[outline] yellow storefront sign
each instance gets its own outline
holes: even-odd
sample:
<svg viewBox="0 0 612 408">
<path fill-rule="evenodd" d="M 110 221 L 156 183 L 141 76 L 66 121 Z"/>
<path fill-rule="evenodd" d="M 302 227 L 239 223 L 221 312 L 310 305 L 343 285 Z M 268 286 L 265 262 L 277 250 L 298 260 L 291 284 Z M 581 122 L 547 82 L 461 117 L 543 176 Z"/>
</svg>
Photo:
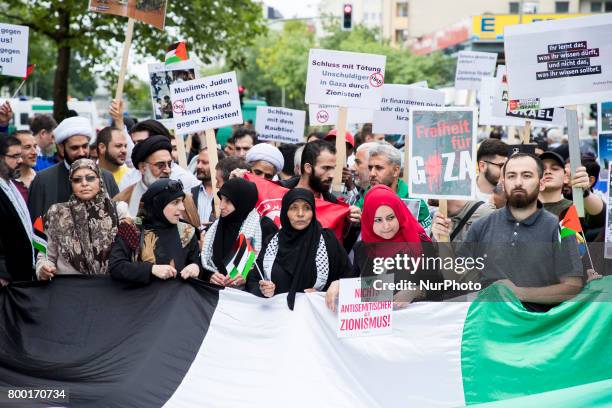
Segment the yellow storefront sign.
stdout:
<svg viewBox="0 0 612 408">
<path fill-rule="evenodd" d="M 472 40 L 503 40 L 504 27 L 519 24 L 519 14 L 509 14 L 507 15 L 481 15 L 472 17 Z M 590 14 L 523 14 L 522 19 L 522 24 L 546 20 L 550 20 L 586 16 Z"/>
</svg>

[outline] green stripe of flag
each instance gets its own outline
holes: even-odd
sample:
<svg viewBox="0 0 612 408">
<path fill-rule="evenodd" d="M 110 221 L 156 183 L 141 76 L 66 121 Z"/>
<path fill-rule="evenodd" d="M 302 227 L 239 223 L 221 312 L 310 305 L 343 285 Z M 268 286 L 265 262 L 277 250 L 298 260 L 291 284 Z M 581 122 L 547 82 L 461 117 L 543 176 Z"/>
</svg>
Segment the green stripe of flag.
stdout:
<svg viewBox="0 0 612 408">
<path fill-rule="evenodd" d="M 609 379 L 612 371 L 612 355 L 609 351 L 609 342 L 612 337 L 612 276 L 590 282 L 574 299 L 567 301 L 545 313 L 529 312 L 505 285 L 493 285 L 481 292 L 469 309 L 463 330 L 461 356 L 463 384 L 466 404 L 475 404 L 514 398 L 568 388 Z"/>
</svg>

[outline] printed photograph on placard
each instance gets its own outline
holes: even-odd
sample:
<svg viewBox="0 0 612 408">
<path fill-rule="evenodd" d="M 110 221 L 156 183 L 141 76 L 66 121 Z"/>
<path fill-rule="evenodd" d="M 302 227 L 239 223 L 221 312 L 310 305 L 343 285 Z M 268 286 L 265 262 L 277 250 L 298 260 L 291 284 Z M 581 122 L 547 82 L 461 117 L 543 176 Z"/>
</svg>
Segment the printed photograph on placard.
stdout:
<svg viewBox="0 0 612 408">
<path fill-rule="evenodd" d="M 475 181 L 476 131 L 477 115 L 475 109 L 454 107 L 436 108 L 428 108 L 412 109 L 410 113 L 409 152 L 410 173 L 409 193 L 413 198 L 464 199 L 473 199 L 476 190 Z"/>
<path fill-rule="evenodd" d="M 152 104 L 155 119 L 161 121 L 167 126 L 172 124 L 173 112 L 170 90 L 170 85 L 187 81 L 192 80 L 197 78 L 195 64 L 191 61 L 186 61 L 168 65 L 162 63 L 148 64 L 149 74 L 149 83 L 151 92 Z"/>
<path fill-rule="evenodd" d="M 608 102 L 603 102 L 598 105 L 598 124 L 599 130 L 598 128 L 599 133 L 612 133 L 612 101 Z"/>
<path fill-rule="evenodd" d="M 99 13 L 111 14 L 135 19 L 154 26 L 159 29 L 163 29 L 165 24 L 166 4 L 166 0 L 90 0 L 89 6 L 89 10 Z"/>
</svg>

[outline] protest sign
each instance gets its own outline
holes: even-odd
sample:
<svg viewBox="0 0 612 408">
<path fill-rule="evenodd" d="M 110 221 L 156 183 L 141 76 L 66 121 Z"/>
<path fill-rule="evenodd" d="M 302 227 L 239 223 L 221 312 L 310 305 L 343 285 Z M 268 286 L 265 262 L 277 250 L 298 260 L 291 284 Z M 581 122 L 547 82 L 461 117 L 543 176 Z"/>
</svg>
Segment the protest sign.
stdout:
<svg viewBox="0 0 612 408">
<path fill-rule="evenodd" d="M 598 158 L 601 170 L 607 169 L 612 163 L 612 133 L 600 133 L 598 136 Z"/>
<path fill-rule="evenodd" d="M 337 124 L 339 108 L 337 106 L 322 104 L 309 104 L 309 126 L 322 126 L 329 125 L 333 126 Z M 347 124 L 356 124 L 371 123 L 373 120 L 374 111 L 369 109 L 351 108 L 347 108 Z"/>
<path fill-rule="evenodd" d="M 166 0 L 147 1 L 137 0 L 118 1 L 98 0 L 90 0 L 89 6 L 89 10 L 99 13 L 111 14 L 131 18 L 152 25 L 161 30 L 164 30 L 166 9 Z"/>
<path fill-rule="evenodd" d="M 317 49 L 311 49 L 309 55 L 305 100 L 307 104 L 315 103 L 346 107 L 354 107 L 374 110 L 379 108 L 382 95 L 382 88 L 384 81 L 386 56 L 378 55 Z"/>
<path fill-rule="evenodd" d="M 510 26 L 505 28 L 504 43 L 509 85 L 510 99 L 540 98 L 540 108 L 555 107 L 612 100 L 612 59 L 612 48 L 609 43 L 612 36 L 612 13 L 593 16 Z"/>
<path fill-rule="evenodd" d="M 604 133 L 608 132 L 612 133 L 612 100 L 607 102 L 603 102 L 599 103 L 598 108 L 598 133 Z"/>
<path fill-rule="evenodd" d="M 304 142 L 305 111 L 289 109 L 280 107 L 258 106 L 256 113 L 256 130 L 259 140 L 294 144 Z"/>
<path fill-rule="evenodd" d="M 373 124 L 373 133 L 398 134 L 407 135 L 409 130 L 408 113 L 411 107 L 434 106 L 444 106 L 444 100 L 445 96 L 443 92 L 431 89 L 410 85 L 386 84 L 383 87 L 383 95 L 380 110 L 374 111 Z"/>
<path fill-rule="evenodd" d="M 170 85 L 177 83 L 181 83 L 192 80 L 197 78 L 198 74 L 194 62 L 190 60 L 181 62 L 168 65 L 161 63 L 148 64 L 149 82 L 154 118 L 162 123 L 170 129 L 174 126 L 173 119 L 172 98 L 171 100 Z"/>
<path fill-rule="evenodd" d="M 25 26 L 6 24 L 0 23 L 0 75 L 21 77 L 25 77 L 27 72 L 29 28 Z"/>
<path fill-rule="evenodd" d="M 477 136 L 477 114 L 475 108 L 450 107 L 438 108 L 412 108 L 409 114 L 410 127 L 408 148 L 409 152 L 410 174 L 409 193 L 411 197 L 424 199 L 435 198 L 443 200 L 448 199 L 473 199 L 476 191 L 476 182 L 475 165 Z"/>
<path fill-rule="evenodd" d="M 482 89 L 483 93 L 493 92 L 491 109 L 489 117 L 489 111 L 485 108 L 481 115 L 485 116 L 483 120 L 488 123 L 480 122 L 480 124 L 493 124 L 501 126 L 510 125 L 524 126 L 526 121 L 530 121 L 531 125 L 543 127 L 560 126 L 566 126 L 565 110 L 562 108 L 548 108 L 544 109 L 534 108 L 540 103 L 539 98 L 519 100 L 510 100 L 508 92 L 508 79 L 505 66 L 498 66 L 497 76 L 494 79 L 494 83 L 490 85 L 491 78 L 483 80 L 484 88 Z M 504 117 L 510 119 L 518 119 L 517 121 L 507 120 L 500 120 Z M 525 109 L 528 103 L 531 103 L 531 109 Z M 484 98 L 481 94 L 481 107 L 486 101 L 482 102 Z M 515 109 L 512 108 L 511 101 Z M 521 107 L 524 109 L 516 109 Z"/>
<path fill-rule="evenodd" d="M 381 295 L 389 300 L 378 300 L 380 291 L 373 288 L 373 282 L 377 280 L 383 282 L 392 282 L 393 274 L 386 274 L 375 277 L 361 278 L 340 279 L 339 283 L 338 320 L 338 327 L 337 334 L 339 338 L 392 334 L 392 323 L 393 303 L 390 296 Z M 369 297 L 372 301 L 367 301 Z M 389 293 L 393 291 L 385 291 Z"/>
<path fill-rule="evenodd" d="M 460 51 L 458 54 L 454 89 L 479 90 L 482 78 L 490 77 L 494 75 L 497 58 L 497 53 L 492 53 L 469 51 Z"/>
<path fill-rule="evenodd" d="M 178 134 L 186 134 L 243 123 L 242 114 L 238 92 L 238 86 L 235 71 L 224 73 L 184 82 L 177 82 L 170 85 L 174 122 L 174 128 Z"/>
</svg>

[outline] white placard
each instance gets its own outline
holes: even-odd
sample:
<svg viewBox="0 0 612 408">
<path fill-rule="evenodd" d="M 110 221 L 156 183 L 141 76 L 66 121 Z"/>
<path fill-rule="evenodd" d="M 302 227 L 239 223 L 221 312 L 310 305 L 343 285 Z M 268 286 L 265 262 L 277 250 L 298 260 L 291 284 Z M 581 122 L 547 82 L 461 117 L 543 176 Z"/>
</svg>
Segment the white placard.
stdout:
<svg viewBox="0 0 612 408">
<path fill-rule="evenodd" d="M 15 25 L 0 23 L 0 75 L 21 77 L 25 77 L 27 72 L 28 51 L 29 31 L 29 27 L 25 26 Z"/>
<path fill-rule="evenodd" d="M 409 129 L 408 114 L 411 107 L 436 106 L 444 106 L 444 102 L 445 96 L 444 92 L 412 85 L 386 84 L 383 87 L 383 97 L 381 103 L 381 109 L 374 112 L 373 127 L 373 133 L 394 134 L 408 134 Z"/>
<path fill-rule="evenodd" d="M 279 107 L 258 106 L 256 112 L 256 130 L 259 140 L 286 143 L 297 143 L 304 142 L 304 136 L 305 118 L 306 112 L 301 110 L 296 110 Z"/>
<path fill-rule="evenodd" d="M 542 109 L 520 110 L 511 111 L 508 102 L 509 99 L 507 75 L 505 66 L 499 66 L 497 71 L 495 92 L 493 98 L 492 111 L 492 115 L 499 117 L 517 118 L 522 120 L 522 126 L 527 118 L 531 121 L 533 126 L 548 127 L 552 126 L 557 127 L 566 125 L 566 118 L 565 109 L 561 108 L 548 108 Z"/>
<path fill-rule="evenodd" d="M 309 122 L 310 126 L 326 126 L 324 125 L 336 126 L 339 108 L 336 106 L 321 104 L 309 104 Z M 372 123 L 374 111 L 370 109 L 348 108 L 347 111 L 347 124 L 355 124 Z"/>
<path fill-rule="evenodd" d="M 460 51 L 458 55 L 454 89 L 479 90 L 482 78 L 489 77 L 494 75 L 497 58 L 497 53 L 492 53 L 469 51 Z"/>
<path fill-rule="evenodd" d="M 340 279 L 339 283 L 338 322 L 337 334 L 339 338 L 390 334 L 392 330 L 392 320 L 393 306 L 391 290 L 378 291 L 373 289 L 374 281 L 379 281 L 376 287 L 382 283 L 392 283 L 394 274 L 384 274 L 375 277 Z"/>
<path fill-rule="evenodd" d="M 384 81 L 386 56 L 379 55 L 316 49 L 311 49 L 309 55 L 305 100 L 306 104 L 323 104 L 337 106 L 370 109 L 374 110 L 379 108 L 382 95 L 382 87 Z"/>
<path fill-rule="evenodd" d="M 225 73 L 185 82 L 172 84 L 170 87 L 173 106 L 175 129 L 178 134 L 185 134 L 237 124 L 242 124 L 243 120 L 238 91 L 238 86 L 235 71 Z"/>
<path fill-rule="evenodd" d="M 600 102 L 612 99 L 612 13 L 593 16 L 558 20 L 545 21 L 529 24 L 506 26 L 504 33 L 504 43 L 509 85 L 509 94 L 511 99 L 540 98 L 541 108 Z"/>
</svg>

